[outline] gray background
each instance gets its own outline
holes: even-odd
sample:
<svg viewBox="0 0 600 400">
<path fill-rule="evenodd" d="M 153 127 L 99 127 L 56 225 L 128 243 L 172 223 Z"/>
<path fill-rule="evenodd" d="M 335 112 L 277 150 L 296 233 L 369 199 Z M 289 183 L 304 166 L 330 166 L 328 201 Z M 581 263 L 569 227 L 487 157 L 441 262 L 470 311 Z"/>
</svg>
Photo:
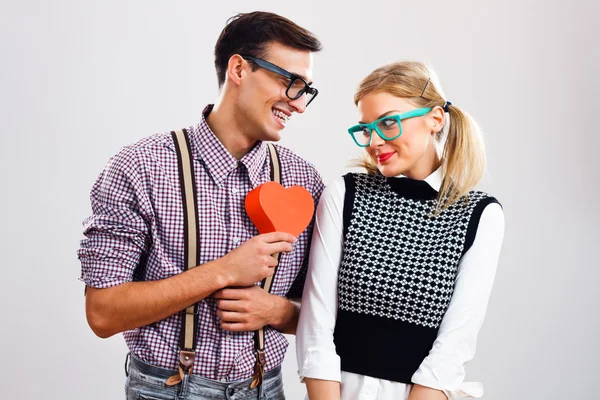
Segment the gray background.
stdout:
<svg viewBox="0 0 600 400">
<path fill-rule="evenodd" d="M 2 276 L 0 280 L 0 380 L 3 398 L 122 399 L 123 361 L 126 350 L 121 335 L 101 341 L 87 327 L 76 252 L 81 234 L 81 221 L 90 212 L 88 196 L 91 185 L 111 155 L 123 146 L 149 134 L 195 124 L 204 105 L 215 100 L 217 93 L 212 48 L 227 18 L 239 11 L 266 10 L 281 13 L 318 34 L 326 48 L 315 59 L 315 85 L 322 92 L 304 115 L 292 118 L 281 141 L 314 163 L 327 181 L 346 171 L 347 161 L 359 154 L 344 130 L 359 118 L 351 99 L 359 80 L 376 67 L 398 59 L 417 59 L 434 65 L 450 101 L 470 112 L 485 129 L 489 155 L 488 174 L 481 187 L 497 196 L 504 204 L 507 228 L 496 281 L 475 359 L 468 366 L 468 380 L 484 380 L 487 400 L 526 399 L 600 398 L 595 385 L 599 352 L 598 241 L 598 136 L 595 131 L 599 102 L 598 1 L 378 1 L 339 3 L 328 2 L 238 1 L 57 1 L 2 1 L 0 13 L 0 107 L 1 141 L 0 252 Z M 289 399 L 302 399 L 305 390 L 298 380 L 292 336 L 284 376 Z"/>
</svg>

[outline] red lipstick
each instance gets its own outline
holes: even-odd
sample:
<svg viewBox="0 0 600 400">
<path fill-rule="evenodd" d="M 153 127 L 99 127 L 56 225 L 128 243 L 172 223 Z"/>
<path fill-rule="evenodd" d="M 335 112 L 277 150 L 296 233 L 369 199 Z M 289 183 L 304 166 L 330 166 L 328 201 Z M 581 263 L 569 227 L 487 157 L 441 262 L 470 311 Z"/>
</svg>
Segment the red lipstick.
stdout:
<svg viewBox="0 0 600 400">
<path fill-rule="evenodd" d="M 380 163 L 382 163 L 386 161 L 396 153 L 394 152 L 387 152 L 389 153 L 384 153 L 377 155 L 377 158 Z"/>
</svg>

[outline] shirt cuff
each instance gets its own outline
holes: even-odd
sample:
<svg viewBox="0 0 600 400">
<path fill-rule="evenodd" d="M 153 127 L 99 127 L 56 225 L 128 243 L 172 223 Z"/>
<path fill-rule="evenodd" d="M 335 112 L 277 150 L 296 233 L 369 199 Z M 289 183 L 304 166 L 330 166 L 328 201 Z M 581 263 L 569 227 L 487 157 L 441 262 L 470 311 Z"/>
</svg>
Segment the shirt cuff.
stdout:
<svg viewBox="0 0 600 400">
<path fill-rule="evenodd" d="M 335 353 L 326 350 L 313 348 L 306 351 L 301 368 L 298 372 L 302 383 L 305 378 L 310 378 L 341 382 L 341 364 L 340 357 Z"/>
<path fill-rule="evenodd" d="M 97 278 L 93 279 L 88 277 L 83 273 L 79 280 L 88 286 L 98 289 L 102 289 L 107 288 L 118 286 L 127 282 L 130 282 L 130 280 L 123 278 L 119 277 L 115 277 Z"/>
<path fill-rule="evenodd" d="M 483 384 L 479 382 L 463 382 L 443 383 L 434 367 L 431 369 L 420 367 L 418 371 L 412 376 L 412 383 L 442 391 L 448 398 L 450 400 L 465 398 L 480 398 L 483 394 Z"/>
</svg>

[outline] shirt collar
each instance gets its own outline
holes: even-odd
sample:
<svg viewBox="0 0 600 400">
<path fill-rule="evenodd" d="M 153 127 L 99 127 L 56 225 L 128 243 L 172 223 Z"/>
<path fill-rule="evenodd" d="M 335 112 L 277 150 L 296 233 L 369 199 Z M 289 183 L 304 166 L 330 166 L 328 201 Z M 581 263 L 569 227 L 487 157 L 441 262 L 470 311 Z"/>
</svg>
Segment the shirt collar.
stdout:
<svg viewBox="0 0 600 400">
<path fill-rule="evenodd" d="M 439 167 L 422 181 L 426 182 L 431 188 L 433 188 L 437 193 L 440 190 L 442 182 L 442 166 Z M 407 178 L 406 176 L 401 174 L 401 175 L 396 176 L 402 178 Z"/>
<path fill-rule="evenodd" d="M 227 150 L 216 136 L 207 123 L 206 118 L 214 106 L 210 104 L 202 111 L 202 118 L 195 128 L 193 133 L 190 137 L 193 155 L 204 162 L 209 173 L 217 185 L 221 185 L 226 178 L 228 174 L 241 164 L 248 170 L 248 174 L 253 187 L 255 187 L 262 183 L 264 167 L 267 154 L 266 144 L 263 142 L 259 142 L 245 155 L 238 161 Z"/>
<path fill-rule="evenodd" d="M 260 141 L 245 155 L 239 161 L 244 165 L 248 171 L 249 178 L 254 188 L 263 183 L 269 180 L 270 177 L 268 172 L 265 168 L 265 164 L 268 152 L 266 143 L 261 141 Z"/>
</svg>

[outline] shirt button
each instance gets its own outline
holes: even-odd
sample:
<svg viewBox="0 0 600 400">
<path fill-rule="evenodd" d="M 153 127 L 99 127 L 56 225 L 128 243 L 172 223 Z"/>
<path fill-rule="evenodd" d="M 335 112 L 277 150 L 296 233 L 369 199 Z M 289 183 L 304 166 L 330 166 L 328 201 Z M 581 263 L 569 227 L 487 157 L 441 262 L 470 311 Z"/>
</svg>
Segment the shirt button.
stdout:
<svg viewBox="0 0 600 400">
<path fill-rule="evenodd" d="M 239 164 L 237 161 L 233 166 L 234 169 L 238 168 Z"/>
<path fill-rule="evenodd" d="M 234 194 L 236 194 L 238 191 L 238 189 L 236 188 L 232 188 L 231 192 Z"/>
<path fill-rule="evenodd" d="M 227 379 L 225 378 L 223 378 L 219 381 L 223 382 L 227 382 Z"/>
<path fill-rule="evenodd" d="M 240 239 L 236 237 L 232 239 L 232 242 L 237 245 L 238 244 L 240 240 Z"/>
<path fill-rule="evenodd" d="M 231 340 L 231 335 L 229 334 L 227 334 L 226 337 L 227 340 Z"/>
</svg>

